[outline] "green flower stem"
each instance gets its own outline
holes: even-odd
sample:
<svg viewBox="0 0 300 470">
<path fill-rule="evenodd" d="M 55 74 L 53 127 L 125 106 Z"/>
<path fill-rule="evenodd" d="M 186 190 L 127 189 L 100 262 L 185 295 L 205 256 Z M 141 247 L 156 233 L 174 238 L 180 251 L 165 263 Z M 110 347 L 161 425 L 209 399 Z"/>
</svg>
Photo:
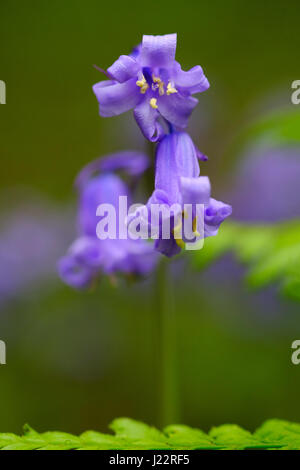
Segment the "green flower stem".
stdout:
<svg viewBox="0 0 300 470">
<path fill-rule="evenodd" d="M 174 291 L 171 280 L 169 271 L 170 263 L 168 260 L 162 260 L 158 266 L 156 278 L 157 286 L 155 315 L 156 323 L 156 378 L 158 386 L 158 392 L 159 426 L 163 427 L 169 424 L 179 422 L 180 415 L 179 404 L 178 374 L 176 339 L 176 325 L 175 310 Z"/>
</svg>

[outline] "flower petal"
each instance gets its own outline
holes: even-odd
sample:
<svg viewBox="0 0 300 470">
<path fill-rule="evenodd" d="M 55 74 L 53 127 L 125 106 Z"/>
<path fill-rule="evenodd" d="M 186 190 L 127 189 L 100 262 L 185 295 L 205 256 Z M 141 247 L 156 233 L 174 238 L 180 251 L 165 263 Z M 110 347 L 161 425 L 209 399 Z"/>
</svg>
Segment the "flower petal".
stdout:
<svg viewBox="0 0 300 470">
<path fill-rule="evenodd" d="M 134 151 L 122 151 L 124 152 L 119 152 L 98 158 L 87 165 L 81 170 L 76 179 L 75 186 L 79 189 L 88 183 L 89 179 L 98 172 L 114 172 L 120 170 L 124 170 L 129 175 L 133 177 L 141 175 L 149 166 L 149 160 L 146 154 Z"/>
<path fill-rule="evenodd" d="M 193 178 L 181 177 L 180 182 L 181 182 L 182 202 L 184 204 L 208 204 L 210 196 L 211 188 L 209 178 L 205 176 L 201 176 L 203 177 Z"/>
<path fill-rule="evenodd" d="M 198 177 L 200 173 L 200 169 L 198 160 L 197 149 L 194 144 L 190 136 L 185 132 L 178 132 L 173 134 L 174 136 L 173 138 L 177 140 L 174 153 L 176 161 L 177 166 L 177 170 L 179 177 Z"/>
<path fill-rule="evenodd" d="M 121 83 L 122 83 L 136 76 L 140 68 L 139 64 L 137 63 L 135 59 L 129 56 L 125 55 L 121 55 L 106 71 L 116 80 Z"/>
<path fill-rule="evenodd" d="M 101 265 L 103 259 L 103 255 L 101 252 L 101 244 L 97 238 L 89 236 L 83 236 L 76 239 L 73 243 L 69 249 L 69 252 L 80 265 L 84 265 L 93 268 L 98 269 Z"/>
<path fill-rule="evenodd" d="M 207 156 L 196 147 L 196 151 L 197 157 L 200 161 L 206 161 L 208 160 L 208 156 Z"/>
<path fill-rule="evenodd" d="M 176 242 L 173 236 L 169 239 L 160 239 L 156 240 L 155 245 L 155 249 L 162 254 L 163 254 L 168 257 L 171 257 L 176 255 L 180 253 L 181 249 Z"/>
<path fill-rule="evenodd" d="M 126 247 L 126 240 L 120 240 L 118 239 L 112 240 L 106 239 L 108 240 L 101 241 L 101 248 L 103 251 L 103 256 L 102 271 L 108 274 L 113 274 L 119 271 L 123 271 L 122 266 L 123 266 L 127 256 Z"/>
<path fill-rule="evenodd" d="M 188 96 L 184 96 L 179 93 L 176 93 L 169 96 L 165 95 L 159 97 L 157 101 L 159 111 L 164 118 L 171 123 L 180 128 L 184 128 L 188 125 L 188 120 L 193 110 L 198 103 L 198 99 Z"/>
<path fill-rule="evenodd" d="M 154 245 L 143 240 L 126 240 L 127 254 L 126 263 L 124 267 L 123 266 L 123 271 L 128 271 L 134 274 L 143 276 L 149 274 L 154 268 L 158 260 L 158 255 L 154 249 Z"/>
<path fill-rule="evenodd" d="M 177 38 L 177 34 L 169 34 L 161 36 L 144 35 L 143 37 L 141 55 L 140 59 L 142 67 L 160 67 L 165 68 L 170 67 L 175 59 L 176 46 Z"/>
<path fill-rule="evenodd" d="M 119 196 L 128 196 L 128 205 L 130 201 L 128 189 L 125 183 L 118 176 L 111 173 L 107 173 L 93 178 L 80 190 L 80 197 L 78 215 L 78 222 L 80 233 L 84 235 L 88 235 L 96 238 L 96 228 L 100 218 L 96 214 L 97 209 L 100 204 L 111 204 L 117 213 L 118 212 L 119 204 Z"/>
<path fill-rule="evenodd" d="M 227 217 L 231 215 L 232 211 L 232 207 L 229 205 L 211 198 L 208 205 L 205 209 L 204 219 L 205 225 L 205 237 L 213 236 L 217 235 L 220 225 Z"/>
<path fill-rule="evenodd" d="M 142 49 L 142 45 L 140 42 L 138 45 L 133 48 L 130 54 L 130 58 L 131 57 L 135 59 L 139 59 L 138 58 L 140 55 Z"/>
<path fill-rule="evenodd" d="M 157 110 L 151 107 L 150 103 L 147 96 L 138 106 L 135 107 L 134 112 L 135 119 L 141 130 L 146 139 L 150 140 L 151 142 L 155 142 L 161 139 L 164 134 L 163 126 L 158 122 L 159 114 Z"/>
<path fill-rule="evenodd" d="M 184 92 L 188 92 L 192 94 L 195 93 L 206 91 L 210 86 L 201 66 L 196 66 L 188 71 L 183 71 L 179 63 L 176 63 L 176 70 L 173 76 L 174 83 L 176 88 L 180 89 L 180 91 Z"/>
<path fill-rule="evenodd" d="M 90 268 L 79 263 L 73 255 L 67 255 L 59 260 L 58 265 L 58 272 L 61 278 L 65 283 L 74 288 L 82 289 L 87 288 L 91 284 L 94 274 L 94 272 Z"/>
<path fill-rule="evenodd" d="M 175 132 L 165 136 L 159 143 L 157 147 L 156 158 L 155 181 L 155 186 L 156 190 L 163 190 L 167 195 L 169 204 L 180 203 L 182 202 L 181 194 L 180 179 L 182 177 L 194 178 L 198 177 L 200 172 L 196 149 L 192 140 L 188 134 L 183 132 Z"/>
<path fill-rule="evenodd" d="M 164 137 L 157 147 L 156 156 L 155 181 L 155 189 L 164 191 L 167 196 L 169 204 L 181 202 L 180 198 L 179 179 L 176 154 L 177 150 L 177 134 L 173 133 Z"/>
<path fill-rule="evenodd" d="M 121 114 L 135 107 L 140 102 L 143 97 L 136 84 L 136 79 L 134 78 L 122 83 L 117 83 L 111 80 L 99 82 L 93 86 L 93 90 L 96 96 L 100 106 L 100 115 L 104 117 L 109 117 Z"/>
<path fill-rule="evenodd" d="M 137 176 L 142 174 L 149 166 L 149 159 L 147 155 L 141 152 L 131 151 L 125 151 L 114 154 L 112 154 L 106 157 L 101 158 L 101 171 L 110 171 L 125 170 L 128 175 L 133 176 Z"/>
</svg>

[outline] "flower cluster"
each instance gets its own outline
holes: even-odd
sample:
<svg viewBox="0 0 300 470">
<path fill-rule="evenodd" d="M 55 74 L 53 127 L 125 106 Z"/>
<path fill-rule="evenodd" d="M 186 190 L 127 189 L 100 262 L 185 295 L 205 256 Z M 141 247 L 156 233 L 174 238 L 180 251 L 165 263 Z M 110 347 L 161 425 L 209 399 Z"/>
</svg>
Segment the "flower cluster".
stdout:
<svg viewBox="0 0 300 470">
<path fill-rule="evenodd" d="M 107 73 L 109 80 L 99 82 L 92 87 L 100 105 L 100 116 L 107 117 L 117 115 L 134 108 L 134 116 L 144 136 L 151 141 L 159 141 L 164 133 L 163 125 L 159 120 L 160 116 L 171 124 L 180 128 L 185 128 L 188 123 L 188 118 L 199 101 L 191 95 L 208 90 L 209 84 L 201 67 L 197 65 L 188 71 L 183 71 L 180 65 L 175 59 L 177 37 L 176 33 L 162 36 L 143 35 L 142 44 L 133 50 L 131 55 L 122 55 L 108 68 Z"/>
<path fill-rule="evenodd" d="M 188 241 L 194 243 L 199 239 L 216 235 L 220 225 L 232 212 L 231 206 L 211 198 L 211 190 L 209 178 L 205 176 L 200 176 L 199 157 L 200 153 L 187 133 L 183 132 L 172 132 L 164 137 L 157 145 L 156 157 L 155 188 L 146 205 L 137 209 L 130 219 L 138 218 L 144 232 L 153 229 L 157 235 L 155 245 L 156 250 L 169 257 L 178 254 L 185 245 L 184 232 L 184 227 L 189 221 L 193 232 Z M 151 208 L 157 204 L 165 215 L 171 219 L 171 232 L 170 237 L 164 237 L 162 232 L 163 226 L 163 217 L 155 221 L 151 219 Z M 191 207 L 190 214 L 185 211 L 185 207 Z M 152 226 L 158 223 L 158 227 Z"/>
<path fill-rule="evenodd" d="M 199 161 L 208 159 L 195 146 L 191 138 L 185 131 L 190 116 L 198 101 L 193 95 L 209 89 L 209 83 L 199 64 L 186 72 L 175 59 L 177 34 L 169 34 L 162 36 L 144 35 L 141 44 L 134 49 L 130 55 L 122 55 L 105 71 L 100 69 L 108 78 L 94 85 L 93 90 L 99 103 L 100 115 L 104 117 L 116 116 L 133 108 L 135 119 L 145 138 L 156 144 L 155 188 L 147 203 L 118 222 L 129 232 L 131 223 L 137 221 L 141 231 L 149 236 L 153 229 L 156 233 L 154 245 L 142 239 L 123 238 L 99 240 L 96 235 L 97 218 L 96 211 L 100 203 L 110 203 L 118 210 L 120 195 L 131 197 L 129 188 L 115 171 L 123 169 L 133 178 L 140 176 L 149 164 L 144 155 L 131 152 L 124 152 L 95 161 L 82 170 L 77 180 L 79 195 L 79 237 L 59 264 L 60 275 L 69 284 L 78 288 L 88 286 L 100 271 L 107 274 L 118 273 L 145 275 L 154 268 L 159 252 L 169 257 L 178 254 L 187 244 L 217 234 L 221 222 L 231 214 L 231 207 L 212 198 L 209 178 L 200 175 Z M 149 209 L 155 205 L 162 209 L 164 215 L 155 220 L 149 216 Z M 169 223 L 170 237 L 163 236 L 163 221 L 167 218 Z M 185 229 L 189 223 L 191 236 L 187 238 Z M 186 204 L 192 208 L 188 213 L 185 209 Z"/>
<path fill-rule="evenodd" d="M 155 266 L 158 254 L 154 252 L 152 245 L 142 240 L 133 240 L 128 237 L 124 239 L 114 239 L 98 240 L 96 233 L 96 228 L 98 221 L 96 214 L 98 206 L 103 203 L 112 205 L 118 210 L 120 196 L 125 196 L 131 201 L 131 195 L 129 187 L 115 172 L 120 169 L 124 170 L 133 178 L 138 177 L 148 166 L 148 160 L 145 155 L 135 152 L 121 152 L 94 161 L 85 167 L 77 177 L 76 184 L 79 195 L 78 224 L 78 237 L 73 243 L 64 257 L 60 259 L 58 266 L 59 273 L 62 279 L 69 285 L 76 288 L 85 288 L 90 286 L 100 273 L 112 276 L 116 273 L 141 276 L 147 275 Z M 118 224 L 123 224 L 126 230 L 125 219 L 118 220 Z"/>
</svg>

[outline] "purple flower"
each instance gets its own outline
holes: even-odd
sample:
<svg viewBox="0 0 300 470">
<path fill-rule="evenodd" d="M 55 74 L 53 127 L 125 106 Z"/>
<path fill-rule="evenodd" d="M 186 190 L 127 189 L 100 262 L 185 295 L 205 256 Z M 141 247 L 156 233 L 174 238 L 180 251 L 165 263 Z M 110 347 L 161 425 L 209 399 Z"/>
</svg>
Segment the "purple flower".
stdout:
<svg viewBox="0 0 300 470">
<path fill-rule="evenodd" d="M 180 252 L 187 241 L 194 241 L 200 238 L 217 235 L 220 224 L 233 212 L 230 206 L 210 197 L 211 189 L 208 177 L 200 176 L 200 170 L 198 160 L 199 153 L 195 147 L 189 135 L 183 132 L 175 132 L 165 136 L 157 146 L 155 180 L 155 189 L 146 206 L 138 209 L 129 219 L 129 223 L 138 216 L 144 230 L 155 229 L 158 236 L 155 246 L 158 251 L 170 257 Z M 157 204 L 162 209 L 171 209 L 164 212 L 166 217 L 170 218 L 171 233 L 169 238 L 164 237 L 162 233 L 163 216 L 153 221 L 150 208 Z M 191 237 L 187 239 L 178 237 L 177 233 L 185 234 L 184 225 L 191 224 Z M 185 207 L 192 207 L 191 213 L 185 213 Z M 201 233 L 197 229 L 202 222 Z M 204 214 L 200 211 L 204 208 Z"/>
<path fill-rule="evenodd" d="M 161 115 L 166 121 L 181 129 L 187 127 L 188 119 L 198 100 L 190 95 L 204 91 L 209 88 L 209 83 L 200 66 L 196 66 L 188 71 L 183 71 L 179 63 L 175 59 L 177 37 L 176 33 L 161 36 L 144 35 L 141 46 L 137 47 L 130 56 L 122 55 L 108 68 L 106 73 L 111 80 L 102 81 L 94 85 L 93 90 L 100 104 L 100 116 L 108 117 L 120 114 L 134 108 L 134 116 L 144 136 L 151 141 L 159 141 L 164 134 L 164 130 L 158 119 Z"/>
<path fill-rule="evenodd" d="M 68 207 L 60 208 L 46 199 L 39 193 L 32 193 L 26 189 L 17 187 L 10 191 L 1 194 L 1 200 L 13 202 L 8 211 L 1 207 L 1 219 L 3 223 L 0 233 L 0 305 L 22 296 L 30 295 L 37 290 L 48 289 L 53 287 L 52 283 L 56 276 L 55 261 L 70 239 L 69 223 L 71 219 L 71 212 Z"/>
<path fill-rule="evenodd" d="M 237 220 L 248 222 L 276 222 L 300 216 L 300 193 L 298 188 L 300 177 L 300 146 L 288 146 L 269 148 L 262 148 L 256 147 L 247 152 L 239 164 L 232 185 L 232 189 L 228 195 L 229 199 L 235 207 L 234 215 Z"/>
<path fill-rule="evenodd" d="M 127 196 L 129 205 L 131 200 L 128 186 L 113 171 L 120 169 L 128 170 L 129 174 L 136 176 L 142 172 L 148 165 L 146 157 L 142 154 L 131 152 L 123 152 L 94 161 L 83 169 L 77 178 L 76 183 L 79 193 L 78 228 L 79 236 L 71 246 L 66 256 L 61 259 L 58 264 L 59 273 L 64 282 L 75 288 L 85 288 L 91 285 L 101 272 L 110 275 L 117 273 L 142 276 L 146 275 L 155 267 L 157 256 L 151 243 L 141 240 L 133 240 L 129 238 L 122 238 L 99 240 L 96 234 L 96 227 L 100 219 L 96 214 L 97 207 L 101 204 L 112 204 L 118 214 L 120 196 Z M 125 218 L 121 221 L 117 216 L 118 226 L 122 225 L 126 231 Z"/>
</svg>

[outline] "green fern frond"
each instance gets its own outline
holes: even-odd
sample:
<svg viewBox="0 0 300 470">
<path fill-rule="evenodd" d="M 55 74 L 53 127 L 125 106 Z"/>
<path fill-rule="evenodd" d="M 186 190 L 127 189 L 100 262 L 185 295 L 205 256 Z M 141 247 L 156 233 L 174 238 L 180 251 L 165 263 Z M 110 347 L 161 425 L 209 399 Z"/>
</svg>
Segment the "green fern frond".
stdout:
<svg viewBox="0 0 300 470">
<path fill-rule="evenodd" d="M 0 450 L 7 450 L 198 450 L 202 449 L 215 450 L 277 449 L 286 450 L 295 449 L 300 450 L 300 424 L 275 419 L 267 421 L 253 433 L 247 431 L 236 425 L 224 425 L 212 428 L 208 435 L 200 430 L 183 425 L 170 425 L 162 431 L 141 422 L 126 418 L 120 418 L 113 421 L 110 426 L 115 434 L 105 434 L 93 431 L 87 431 L 78 436 L 62 432 L 51 432 L 39 433 L 28 426 L 24 426 L 24 434 L 20 436 L 6 433 L 0 434 Z"/>
<path fill-rule="evenodd" d="M 300 300 L 300 221 L 296 220 L 274 225 L 253 225 L 241 224 L 229 222 L 224 224 L 221 228 L 218 236 L 206 239 L 202 250 L 194 251 L 192 255 L 192 263 L 196 269 L 202 269 L 223 255 L 228 252 L 232 252 L 238 261 L 248 266 L 249 269 L 246 278 L 248 285 L 253 288 L 260 288 L 268 285 L 272 283 L 278 283 L 282 292 L 295 300 Z"/>
</svg>

